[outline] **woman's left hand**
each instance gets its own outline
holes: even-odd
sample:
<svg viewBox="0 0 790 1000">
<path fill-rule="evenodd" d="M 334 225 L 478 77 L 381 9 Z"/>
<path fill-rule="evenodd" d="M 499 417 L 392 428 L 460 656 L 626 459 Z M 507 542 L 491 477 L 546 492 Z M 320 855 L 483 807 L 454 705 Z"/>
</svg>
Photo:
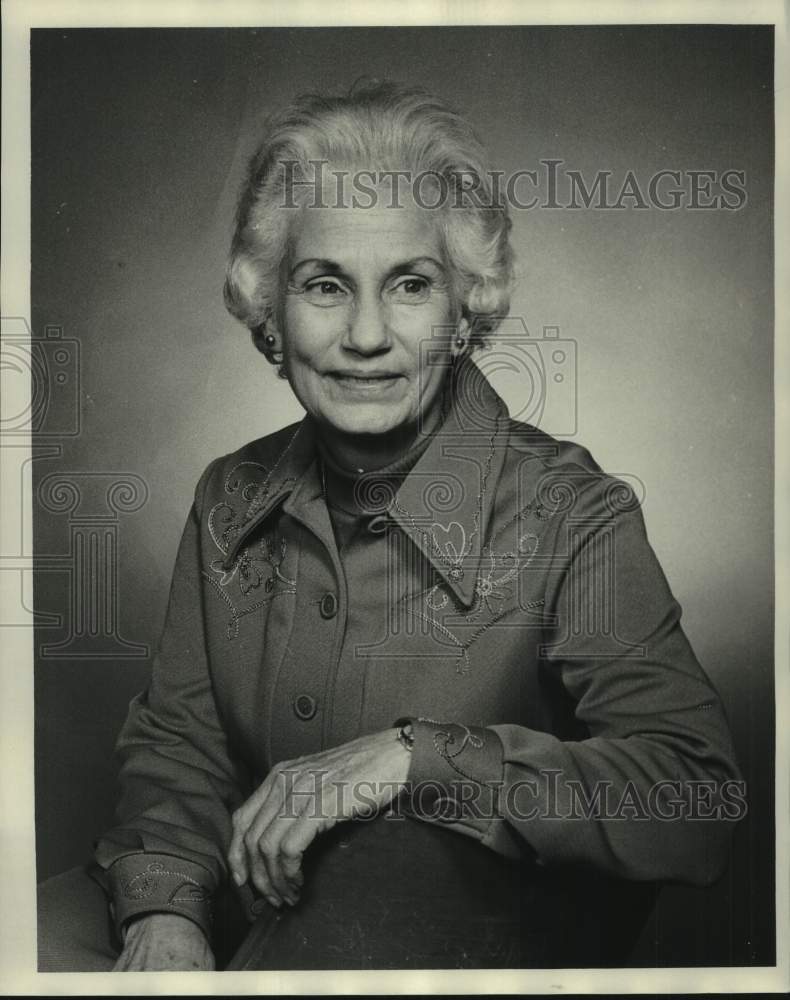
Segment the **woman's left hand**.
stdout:
<svg viewBox="0 0 790 1000">
<path fill-rule="evenodd" d="M 240 886 L 250 878 L 262 895 L 278 908 L 284 899 L 293 906 L 298 900 L 303 877 L 301 868 L 303 853 L 318 834 L 331 828 L 340 821 L 373 815 L 392 801 L 406 782 L 411 755 L 397 738 L 397 729 L 389 729 L 383 732 L 365 736 L 326 751 L 276 764 L 261 785 L 233 815 L 233 833 L 228 859 L 233 878 Z"/>
</svg>

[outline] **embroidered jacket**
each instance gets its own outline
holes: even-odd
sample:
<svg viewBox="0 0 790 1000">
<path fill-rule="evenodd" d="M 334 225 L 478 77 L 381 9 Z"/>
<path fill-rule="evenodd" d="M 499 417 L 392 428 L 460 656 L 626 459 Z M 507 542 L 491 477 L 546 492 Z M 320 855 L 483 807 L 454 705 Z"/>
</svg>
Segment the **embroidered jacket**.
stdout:
<svg viewBox="0 0 790 1000">
<path fill-rule="evenodd" d="M 119 925 L 138 913 L 170 908 L 209 928 L 210 897 L 225 880 L 231 815 L 276 762 L 339 744 L 410 717 L 415 735 L 408 799 L 398 822 L 385 817 L 368 824 L 341 824 L 311 849 L 315 904 L 341 907 L 320 917 L 342 927 L 341 897 L 374 883 L 386 902 L 433 887 L 444 913 L 457 906 L 520 924 L 519 934 L 544 934 L 543 916 L 524 916 L 525 892 L 538 913 L 554 912 L 554 933 L 568 918 L 570 891 L 600 907 L 600 886 L 668 879 L 708 885 L 726 863 L 729 830 L 742 805 L 729 733 L 720 702 L 680 628 L 680 612 L 645 534 L 638 496 L 626 482 L 603 474 L 586 450 L 515 421 L 477 367 L 466 359 L 455 371 L 451 411 L 405 479 L 369 498 L 369 531 L 338 553 L 317 464 L 315 428 L 309 417 L 213 462 L 200 479 L 177 557 L 166 624 L 148 690 L 134 699 L 117 747 L 122 763 L 118 825 L 97 841 L 96 861 L 109 875 Z M 494 964 L 528 964 L 521 954 L 495 952 Z M 560 898 L 555 892 L 564 872 L 578 873 Z"/>
</svg>

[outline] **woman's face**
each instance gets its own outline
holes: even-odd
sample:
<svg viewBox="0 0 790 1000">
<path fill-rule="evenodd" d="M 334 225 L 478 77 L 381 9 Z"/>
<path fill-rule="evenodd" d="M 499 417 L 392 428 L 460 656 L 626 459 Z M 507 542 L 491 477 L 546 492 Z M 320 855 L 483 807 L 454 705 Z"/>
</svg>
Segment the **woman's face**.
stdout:
<svg viewBox="0 0 790 1000">
<path fill-rule="evenodd" d="M 329 429 L 350 434 L 381 434 L 429 424 L 437 412 L 450 355 L 458 351 L 454 344 L 456 329 L 464 331 L 467 321 L 454 324 L 457 316 L 451 273 L 444 255 L 434 214 L 404 199 L 402 207 L 302 208 L 293 225 L 286 268 L 286 287 L 280 315 L 284 368 L 294 392 L 308 413 Z M 431 364 L 425 364 L 427 343 L 431 342 Z"/>
</svg>

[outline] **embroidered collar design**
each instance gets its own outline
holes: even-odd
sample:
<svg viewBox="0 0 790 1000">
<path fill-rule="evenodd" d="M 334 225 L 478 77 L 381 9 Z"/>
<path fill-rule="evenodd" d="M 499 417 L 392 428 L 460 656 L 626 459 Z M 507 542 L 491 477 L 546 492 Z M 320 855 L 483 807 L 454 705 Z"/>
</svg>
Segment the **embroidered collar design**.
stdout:
<svg viewBox="0 0 790 1000">
<path fill-rule="evenodd" d="M 224 498 L 215 503 L 208 514 L 207 523 L 209 533 L 221 556 L 210 562 L 211 573 L 202 570 L 202 575 L 228 607 L 230 616 L 227 628 L 228 639 L 238 636 L 239 620 L 279 595 L 296 594 L 296 583 L 281 570 L 288 546 L 285 537 L 264 534 L 251 545 L 241 544 L 247 539 L 245 514 L 269 474 L 262 464 L 251 461 L 243 461 L 236 464 L 224 478 Z M 238 595 L 233 586 L 234 579 L 238 587 Z"/>
</svg>

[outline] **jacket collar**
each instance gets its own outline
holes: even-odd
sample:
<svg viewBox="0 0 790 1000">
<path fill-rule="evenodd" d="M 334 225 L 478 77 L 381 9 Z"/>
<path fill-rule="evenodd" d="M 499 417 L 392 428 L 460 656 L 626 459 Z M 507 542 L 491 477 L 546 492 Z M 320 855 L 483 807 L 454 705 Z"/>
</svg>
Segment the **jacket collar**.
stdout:
<svg viewBox="0 0 790 1000">
<path fill-rule="evenodd" d="M 484 553 L 483 548 L 507 444 L 508 409 L 472 359 L 465 355 L 452 369 L 449 386 L 450 404 L 448 415 L 415 465 L 401 483 L 387 512 L 428 559 L 466 608 L 475 604 L 476 582 Z M 245 540 L 281 502 L 287 501 L 285 511 L 296 515 L 303 505 L 316 499 L 321 491 L 317 468 L 316 424 L 307 414 L 254 496 L 245 514 L 240 531 L 227 554 L 226 565 L 232 565 Z"/>
</svg>

